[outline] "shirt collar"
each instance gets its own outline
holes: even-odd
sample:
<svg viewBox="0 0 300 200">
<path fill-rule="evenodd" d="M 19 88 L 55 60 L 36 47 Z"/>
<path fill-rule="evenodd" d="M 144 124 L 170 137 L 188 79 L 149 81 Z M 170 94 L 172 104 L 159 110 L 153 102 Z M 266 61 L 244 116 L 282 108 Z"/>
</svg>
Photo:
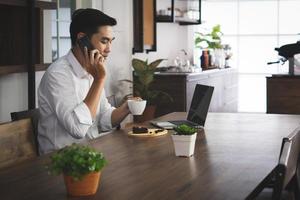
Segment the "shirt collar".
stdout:
<svg viewBox="0 0 300 200">
<path fill-rule="evenodd" d="M 73 50 L 69 50 L 69 51 L 67 55 L 67 59 L 71 65 L 76 75 L 81 78 L 88 77 L 88 73 L 81 65 L 78 61 L 77 59 L 74 55 L 72 51 Z"/>
</svg>

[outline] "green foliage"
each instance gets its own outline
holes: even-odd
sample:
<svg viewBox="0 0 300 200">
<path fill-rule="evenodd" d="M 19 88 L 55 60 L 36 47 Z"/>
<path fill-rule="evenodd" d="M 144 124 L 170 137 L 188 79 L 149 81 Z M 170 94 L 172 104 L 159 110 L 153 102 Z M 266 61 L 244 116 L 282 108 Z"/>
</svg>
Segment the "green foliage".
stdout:
<svg viewBox="0 0 300 200">
<path fill-rule="evenodd" d="M 203 46 L 200 45 L 204 43 L 208 49 L 217 49 L 222 48 L 221 42 L 221 38 L 223 34 L 221 31 L 221 26 L 219 25 L 217 25 L 213 27 L 210 33 L 206 34 L 200 33 L 198 32 L 196 33 L 197 35 L 195 39 L 195 46 L 199 48 L 206 48 Z"/>
<path fill-rule="evenodd" d="M 196 132 L 198 132 L 196 131 L 198 130 L 193 127 L 189 126 L 185 124 L 181 124 L 183 125 L 180 125 L 174 128 L 174 130 L 176 133 L 176 135 L 192 135 Z"/>
<path fill-rule="evenodd" d="M 147 104 L 150 105 L 156 105 L 159 103 L 173 101 L 172 97 L 168 94 L 164 92 L 158 90 L 154 90 L 150 89 L 151 83 L 153 82 L 154 76 L 155 71 L 158 66 L 164 59 L 160 59 L 153 61 L 149 65 L 148 60 L 144 61 L 139 59 L 134 58 L 132 61 L 132 66 L 134 70 L 134 81 L 128 80 L 120 80 L 133 84 L 134 89 L 133 87 L 134 94 L 132 95 L 140 97 L 145 100 L 147 100 Z"/>
<path fill-rule="evenodd" d="M 98 172 L 104 167 L 107 162 L 104 157 L 102 153 L 98 152 L 92 148 L 87 146 L 82 146 L 77 144 L 73 144 L 66 147 L 53 154 L 51 157 L 51 163 L 47 167 L 50 173 L 56 175 L 63 173 L 66 175 L 71 176 L 76 180 L 81 179 L 85 175 L 92 172 Z"/>
</svg>

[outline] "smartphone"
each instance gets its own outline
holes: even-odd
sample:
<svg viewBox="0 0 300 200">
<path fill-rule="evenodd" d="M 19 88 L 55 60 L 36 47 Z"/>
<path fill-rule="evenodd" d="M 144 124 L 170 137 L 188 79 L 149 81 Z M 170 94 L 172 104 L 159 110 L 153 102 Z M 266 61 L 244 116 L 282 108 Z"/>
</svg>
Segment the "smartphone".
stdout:
<svg viewBox="0 0 300 200">
<path fill-rule="evenodd" d="M 86 47 L 88 51 L 88 54 L 91 50 L 95 49 L 91 43 L 89 37 L 86 35 L 82 37 L 83 38 L 78 39 L 78 42 L 79 46 L 83 53 L 84 55 L 84 47 Z"/>
</svg>

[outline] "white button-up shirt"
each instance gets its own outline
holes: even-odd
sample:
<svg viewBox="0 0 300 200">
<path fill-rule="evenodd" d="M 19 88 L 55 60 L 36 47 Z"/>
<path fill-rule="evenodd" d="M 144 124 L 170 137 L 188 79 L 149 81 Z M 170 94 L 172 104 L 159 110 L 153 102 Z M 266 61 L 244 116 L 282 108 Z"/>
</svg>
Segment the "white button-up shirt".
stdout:
<svg viewBox="0 0 300 200">
<path fill-rule="evenodd" d="M 67 55 L 52 63 L 45 73 L 39 86 L 38 93 L 38 101 L 40 113 L 40 118 L 38 126 L 38 134 L 39 150 L 41 154 L 47 153 L 73 143 L 82 142 L 86 140 L 95 138 L 99 136 L 98 126 L 101 131 L 106 131 L 112 128 L 111 117 L 112 112 L 115 108 L 110 105 L 107 100 L 104 89 L 103 90 L 100 99 L 95 120 L 92 117 L 90 111 L 85 103 L 83 102 L 90 88 L 93 81 L 93 77 L 85 71 L 73 54 L 71 50 Z"/>
</svg>

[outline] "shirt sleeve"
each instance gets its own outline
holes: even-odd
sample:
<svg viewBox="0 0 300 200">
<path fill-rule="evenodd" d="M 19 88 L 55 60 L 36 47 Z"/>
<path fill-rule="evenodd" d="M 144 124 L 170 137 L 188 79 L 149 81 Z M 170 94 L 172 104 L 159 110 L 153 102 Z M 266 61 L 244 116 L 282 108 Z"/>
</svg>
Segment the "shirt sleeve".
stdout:
<svg viewBox="0 0 300 200">
<path fill-rule="evenodd" d="M 116 108 L 112 106 L 111 105 L 108 101 L 105 94 L 105 93 L 104 89 L 101 96 L 100 108 L 99 125 L 99 126 L 101 130 L 99 131 L 107 131 L 112 129 L 113 128 L 111 119 L 113 110 Z"/>
<path fill-rule="evenodd" d="M 78 102 L 74 84 L 71 75 L 65 72 L 57 71 L 59 72 L 52 72 L 47 75 L 47 79 L 48 83 L 46 84 L 45 88 L 50 106 L 57 117 L 59 122 L 69 133 L 72 137 L 77 138 L 84 138 L 89 128 L 92 126 L 93 122 L 91 114 L 87 106 L 83 101 L 79 103 Z"/>
</svg>

